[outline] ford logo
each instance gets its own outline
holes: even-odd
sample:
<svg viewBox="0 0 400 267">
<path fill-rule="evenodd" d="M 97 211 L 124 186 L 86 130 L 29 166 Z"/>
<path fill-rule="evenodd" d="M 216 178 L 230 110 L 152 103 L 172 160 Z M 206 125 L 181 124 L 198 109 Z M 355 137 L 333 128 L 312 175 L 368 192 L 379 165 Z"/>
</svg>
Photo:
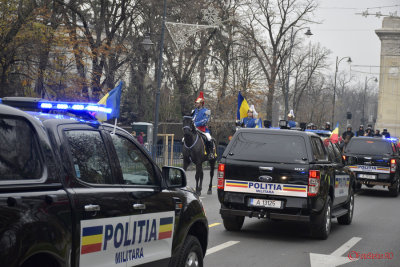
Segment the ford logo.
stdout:
<svg viewBox="0 0 400 267">
<path fill-rule="evenodd" d="M 271 182 L 273 178 L 270 176 L 260 176 L 258 179 L 263 182 Z"/>
</svg>

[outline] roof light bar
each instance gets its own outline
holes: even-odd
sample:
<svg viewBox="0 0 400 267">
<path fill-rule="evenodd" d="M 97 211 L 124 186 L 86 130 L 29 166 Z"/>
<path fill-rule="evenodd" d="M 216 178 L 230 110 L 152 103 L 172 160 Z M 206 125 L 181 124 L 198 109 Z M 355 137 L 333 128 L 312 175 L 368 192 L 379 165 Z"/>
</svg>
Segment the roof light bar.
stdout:
<svg viewBox="0 0 400 267">
<path fill-rule="evenodd" d="M 109 114 L 113 112 L 111 108 L 107 108 L 103 105 L 96 104 L 90 103 L 79 103 L 65 102 L 61 103 L 57 102 L 39 102 L 38 104 L 38 108 L 42 109 L 53 110 L 65 110 L 82 111 L 101 112 Z"/>
</svg>

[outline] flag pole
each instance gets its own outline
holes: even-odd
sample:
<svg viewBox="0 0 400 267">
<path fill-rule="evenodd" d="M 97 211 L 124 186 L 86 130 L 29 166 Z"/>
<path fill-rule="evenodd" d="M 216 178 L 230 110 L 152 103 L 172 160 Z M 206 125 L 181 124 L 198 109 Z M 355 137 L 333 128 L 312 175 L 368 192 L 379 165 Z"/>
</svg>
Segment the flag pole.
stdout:
<svg viewBox="0 0 400 267">
<path fill-rule="evenodd" d="M 117 118 L 115 118 L 114 128 L 112 134 L 115 135 L 116 128 L 117 124 Z"/>
</svg>

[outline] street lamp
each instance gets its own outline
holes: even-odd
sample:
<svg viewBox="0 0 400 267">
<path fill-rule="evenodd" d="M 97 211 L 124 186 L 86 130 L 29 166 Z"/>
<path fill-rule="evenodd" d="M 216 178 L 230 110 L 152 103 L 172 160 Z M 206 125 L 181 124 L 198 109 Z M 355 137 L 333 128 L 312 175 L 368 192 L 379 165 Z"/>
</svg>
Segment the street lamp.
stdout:
<svg viewBox="0 0 400 267">
<path fill-rule="evenodd" d="M 290 45 L 289 54 L 288 65 L 287 78 L 286 83 L 285 106 L 285 117 L 287 113 L 288 115 L 289 109 L 288 105 L 289 99 L 288 101 L 289 89 L 290 69 L 291 58 L 292 54 L 293 42 L 298 31 L 303 29 L 305 28 L 302 28 L 298 29 L 293 35 L 293 26 L 291 30 Z M 309 27 L 306 32 L 304 34 L 308 36 L 309 37 L 313 35 Z"/>
<path fill-rule="evenodd" d="M 335 109 L 335 103 L 336 93 L 337 75 L 339 65 L 342 60 L 348 58 L 347 63 L 352 63 L 352 61 L 350 57 L 344 57 L 339 60 L 338 61 L 338 57 L 336 57 L 336 66 L 334 80 L 334 90 L 333 99 L 332 104 L 333 102 L 332 117 L 331 122 L 334 123 Z"/>
<path fill-rule="evenodd" d="M 362 117 L 362 123 L 364 126 L 365 122 L 365 101 L 366 103 L 365 97 L 366 99 L 367 85 L 368 81 L 372 80 L 373 78 L 375 82 L 378 82 L 378 79 L 376 77 L 372 77 L 368 78 L 366 75 L 365 79 L 365 83 L 364 92 L 363 100 Z"/>
<path fill-rule="evenodd" d="M 147 51 L 155 44 L 151 41 L 150 36 L 148 33 L 147 35 L 145 35 L 144 39 L 141 43 L 141 44 L 146 51 Z"/>
<path fill-rule="evenodd" d="M 152 157 L 155 162 L 156 158 L 156 149 L 158 132 L 159 116 L 159 109 L 161 81 L 162 75 L 163 50 L 164 44 L 165 25 L 166 15 L 166 0 L 164 0 L 163 7 L 163 16 L 161 30 L 161 37 L 160 44 L 159 59 L 157 71 L 157 81 L 156 98 L 154 126 L 153 137 L 152 153 Z"/>
</svg>

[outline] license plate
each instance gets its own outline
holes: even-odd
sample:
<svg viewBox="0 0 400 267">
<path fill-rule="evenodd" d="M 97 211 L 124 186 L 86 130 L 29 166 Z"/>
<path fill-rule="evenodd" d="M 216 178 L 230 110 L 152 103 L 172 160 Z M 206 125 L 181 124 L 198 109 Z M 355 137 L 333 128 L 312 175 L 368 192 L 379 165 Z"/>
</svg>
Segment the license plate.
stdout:
<svg viewBox="0 0 400 267">
<path fill-rule="evenodd" d="M 358 174 L 358 178 L 371 179 L 376 179 L 376 175 L 364 174 Z"/>
<path fill-rule="evenodd" d="M 276 200 L 259 199 L 255 199 L 251 198 L 250 200 L 250 204 L 251 206 L 260 207 L 274 208 L 279 209 L 282 207 L 282 201 Z"/>
</svg>

